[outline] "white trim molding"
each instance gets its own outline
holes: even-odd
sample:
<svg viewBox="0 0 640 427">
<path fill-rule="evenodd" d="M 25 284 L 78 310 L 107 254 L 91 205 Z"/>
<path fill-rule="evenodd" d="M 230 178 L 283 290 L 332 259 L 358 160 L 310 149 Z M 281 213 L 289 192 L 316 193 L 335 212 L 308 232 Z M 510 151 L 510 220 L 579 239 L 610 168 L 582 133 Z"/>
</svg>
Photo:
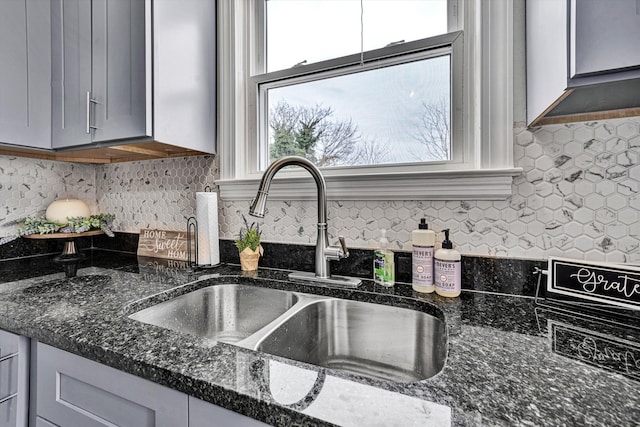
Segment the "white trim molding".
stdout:
<svg viewBox="0 0 640 427">
<path fill-rule="evenodd" d="M 512 195 L 512 180 L 523 172 L 520 168 L 506 169 L 465 170 L 451 171 L 432 171 L 417 173 L 396 173 L 369 175 L 357 175 L 325 176 L 328 200 L 504 200 Z M 275 176 L 269 192 L 269 200 L 315 200 L 317 196 L 315 183 L 311 177 L 293 176 Z M 252 200 L 256 195 L 260 180 L 255 179 L 216 180 L 222 200 Z"/>
</svg>

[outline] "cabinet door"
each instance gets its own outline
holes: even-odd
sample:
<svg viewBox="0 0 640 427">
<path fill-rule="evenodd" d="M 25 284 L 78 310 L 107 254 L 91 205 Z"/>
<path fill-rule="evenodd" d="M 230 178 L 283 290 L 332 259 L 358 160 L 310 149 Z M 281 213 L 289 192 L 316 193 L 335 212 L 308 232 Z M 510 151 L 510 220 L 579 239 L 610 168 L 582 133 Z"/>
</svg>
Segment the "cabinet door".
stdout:
<svg viewBox="0 0 640 427">
<path fill-rule="evenodd" d="M 0 402 L 17 395 L 18 385 L 18 355 L 16 354 L 11 356 L 7 356 L 4 358 L 0 358 Z"/>
<path fill-rule="evenodd" d="M 0 399 L 0 426 L 6 426 L 13 427 L 17 425 L 18 404 L 18 400 L 17 395 L 8 399 Z"/>
<path fill-rule="evenodd" d="M 91 132 L 87 129 L 88 123 L 87 96 L 91 91 L 91 2 L 87 0 L 53 0 L 51 4 L 51 31 L 52 79 L 51 83 L 52 103 L 52 127 L 51 138 L 53 148 L 57 148 L 87 144 L 91 143 Z"/>
<path fill-rule="evenodd" d="M 0 331 L 0 359 L 4 358 L 4 357 L 18 353 L 19 349 L 19 336 L 5 331 Z"/>
<path fill-rule="evenodd" d="M 5 331 L 0 331 L 0 427 L 26 427 L 28 419 L 28 392 L 29 370 L 29 338 L 15 335 Z"/>
<path fill-rule="evenodd" d="M 640 2 L 636 0 L 617 0 L 613 1 L 591 0 L 573 0 L 571 6 L 572 37 L 571 52 L 571 69 L 570 78 L 634 68 L 640 68 L 640 50 L 637 45 L 640 40 Z"/>
<path fill-rule="evenodd" d="M 94 99 L 92 119 L 96 127 L 92 134 L 94 142 L 145 136 L 146 124 L 145 116 L 146 106 L 145 37 L 145 2 L 141 0 L 92 0 L 92 50 L 93 60 L 92 93 Z"/>
<path fill-rule="evenodd" d="M 261 427 L 269 425 L 262 422 L 234 412 L 229 410 L 193 397 L 189 397 L 189 427 Z"/>
<path fill-rule="evenodd" d="M 50 80 L 51 64 L 50 41 L 50 0 L 1 0 L 0 6 L 0 142 L 39 148 L 51 148 L 50 130 L 51 126 L 51 101 Z"/>
<path fill-rule="evenodd" d="M 215 2 L 208 0 L 153 0 L 153 47 L 154 65 L 153 69 L 154 115 L 154 140 L 165 142 L 209 153 L 215 152 L 216 126 L 216 9 Z"/>
<path fill-rule="evenodd" d="M 186 395 L 171 389 L 49 346 L 38 343 L 36 349 L 36 374 L 37 378 L 36 405 L 36 415 L 62 427 L 73 427 L 77 426 L 90 427 L 99 426 L 172 427 L 185 425 L 188 418 L 188 404 Z"/>
</svg>

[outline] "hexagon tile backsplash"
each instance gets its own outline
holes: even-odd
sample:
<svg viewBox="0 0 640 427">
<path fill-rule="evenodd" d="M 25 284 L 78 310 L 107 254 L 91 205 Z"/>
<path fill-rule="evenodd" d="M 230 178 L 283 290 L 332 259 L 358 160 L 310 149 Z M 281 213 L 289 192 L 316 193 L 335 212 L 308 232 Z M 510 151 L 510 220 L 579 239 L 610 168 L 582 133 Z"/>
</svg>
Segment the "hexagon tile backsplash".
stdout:
<svg viewBox="0 0 640 427">
<path fill-rule="evenodd" d="M 56 199 L 68 197 L 81 199 L 88 204 L 92 212 L 97 212 L 97 205 L 95 183 L 95 167 L 91 165 L 68 163 L 45 160 L 38 160 L 8 156 L 0 156 L 0 198 L 2 205 L 0 209 L 0 236 L 5 236 L 14 233 L 17 227 L 13 222 L 27 216 L 36 216 L 43 215 L 49 204 Z"/>
<path fill-rule="evenodd" d="M 343 233 L 352 247 L 373 248 L 381 228 L 388 229 L 387 235 L 397 248 L 409 249 L 411 231 L 416 228 L 420 218 L 425 217 L 433 230 L 451 229 L 452 240 L 462 253 L 470 255 L 490 255 L 539 259 L 552 255 L 583 259 L 619 262 L 640 262 L 640 118 L 578 123 L 528 129 L 523 125 L 514 128 L 514 160 L 517 167 L 523 168 L 523 174 L 514 179 L 512 196 L 506 201 L 335 201 L 329 203 L 329 233 L 332 240 Z M 298 243 L 315 243 L 316 202 L 269 201 L 263 227 L 265 240 Z M 221 236 L 232 239 L 242 223 L 240 215 L 248 211 L 248 203 L 222 202 Z"/>
<path fill-rule="evenodd" d="M 431 228 L 438 231 L 450 227 L 454 243 L 464 255 L 491 255 L 537 259 L 552 255 L 618 262 L 640 262 L 640 118 L 548 126 L 532 129 L 519 125 L 514 130 L 514 165 L 523 168 L 523 174 L 514 179 L 512 196 L 506 201 L 334 201 L 329 203 L 329 235 L 334 241 L 339 233 L 345 235 L 351 247 L 372 248 L 382 227 L 387 229 L 389 238 L 397 248 L 408 248 L 411 233 L 421 217 L 427 218 Z M 100 211 L 117 213 L 119 231 L 137 232 L 144 227 L 184 230 L 186 218 L 195 212 L 195 192 L 213 185 L 218 175 L 218 165 L 213 156 L 208 156 L 91 166 L 4 157 L 0 156 L 0 198 L 7 201 L 0 215 L 0 224 L 28 213 L 28 205 L 41 206 L 61 192 L 65 184 L 76 193 L 93 194 Z M 316 202 L 280 201 L 271 200 L 262 226 L 264 241 L 311 244 L 315 242 Z M 235 239 L 249 203 L 221 201 L 219 214 L 221 238 Z M 7 234 L 0 228 L 0 236 Z"/>
<path fill-rule="evenodd" d="M 171 230 L 186 230 L 186 218 L 195 214 L 195 191 L 201 191 L 207 186 L 214 187 L 214 180 L 218 175 L 216 162 L 212 156 L 196 156 L 192 157 L 102 165 L 97 168 L 97 198 L 101 211 L 116 214 L 118 231 L 138 233 L 140 229 L 149 228 Z"/>
</svg>

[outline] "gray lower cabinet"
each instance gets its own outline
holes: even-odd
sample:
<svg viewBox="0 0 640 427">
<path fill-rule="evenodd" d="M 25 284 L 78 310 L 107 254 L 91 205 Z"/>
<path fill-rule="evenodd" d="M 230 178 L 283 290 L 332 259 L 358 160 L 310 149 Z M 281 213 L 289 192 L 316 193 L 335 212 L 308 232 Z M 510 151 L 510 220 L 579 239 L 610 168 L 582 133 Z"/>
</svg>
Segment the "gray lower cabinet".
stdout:
<svg viewBox="0 0 640 427">
<path fill-rule="evenodd" d="M 7 427 L 26 427 L 28 423 L 28 408 L 29 342 L 28 338 L 19 336 L 5 331 L 0 331 L 0 426 Z"/>
<path fill-rule="evenodd" d="M 33 423 L 38 427 L 91 427 L 95 426 L 168 427 L 184 426 L 195 427 L 252 427 L 265 426 L 260 422 L 152 382 L 41 343 L 34 343 L 32 351 L 35 355 L 35 365 L 32 369 L 37 389 L 31 407 L 34 418 Z"/>
<path fill-rule="evenodd" d="M 188 416 L 188 405 L 187 396 L 176 391 L 44 344 L 36 343 L 36 363 L 35 372 L 37 384 L 35 407 L 35 415 L 61 427 L 68 427 L 82 426 L 86 427 L 139 426 L 175 427 L 183 425 Z"/>
<path fill-rule="evenodd" d="M 1 0 L 0 5 L 0 143 L 45 148 L 51 148 L 51 90 L 50 86 L 51 64 L 51 36 L 49 26 L 50 0 Z"/>
</svg>

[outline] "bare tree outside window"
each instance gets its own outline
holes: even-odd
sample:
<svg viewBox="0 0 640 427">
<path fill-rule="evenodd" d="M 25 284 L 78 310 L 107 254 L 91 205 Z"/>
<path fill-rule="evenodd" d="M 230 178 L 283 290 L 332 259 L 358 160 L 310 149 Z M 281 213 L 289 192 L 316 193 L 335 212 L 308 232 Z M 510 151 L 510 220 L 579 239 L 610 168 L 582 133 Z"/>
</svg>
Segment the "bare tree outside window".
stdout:
<svg viewBox="0 0 640 427">
<path fill-rule="evenodd" d="M 415 150 L 411 153 L 418 161 L 431 161 L 446 160 L 450 159 L 450 117 L 449 104 L 443 97 L 439 101 L 431 103 L 422 102 L 422 107 L 417 129 L 412 134 L 413 139 L 421 145 L 421 150 Z"/>
<path fill-rule="evenodd" d="M 350 164 L 359 165 L 374 165 L 388 162 L 389 158 L 389 148 L 385 145 L 381 144 L 374 139 L 367 139 L 362 140 L 358 147 L 358 150 L 354 157 L 354 161 Z"/>
<path fill-rule="evenodd" d="M 296 106 L 280 101 L 270 110 L 269 123 L 271 131 L 270 162 L 288 155 L 295 155 L 304 157 L 320 167 L 361 164 L 375 164 L 383 161 L 387 154 L 386 148 L 378 144 L 373 140 L 364 139 L 359 133 L 358 128 L 351 119 L 337 120 L 333 117 L 333 109 L 317 104 L 311 107 Z"/>
</svg>

